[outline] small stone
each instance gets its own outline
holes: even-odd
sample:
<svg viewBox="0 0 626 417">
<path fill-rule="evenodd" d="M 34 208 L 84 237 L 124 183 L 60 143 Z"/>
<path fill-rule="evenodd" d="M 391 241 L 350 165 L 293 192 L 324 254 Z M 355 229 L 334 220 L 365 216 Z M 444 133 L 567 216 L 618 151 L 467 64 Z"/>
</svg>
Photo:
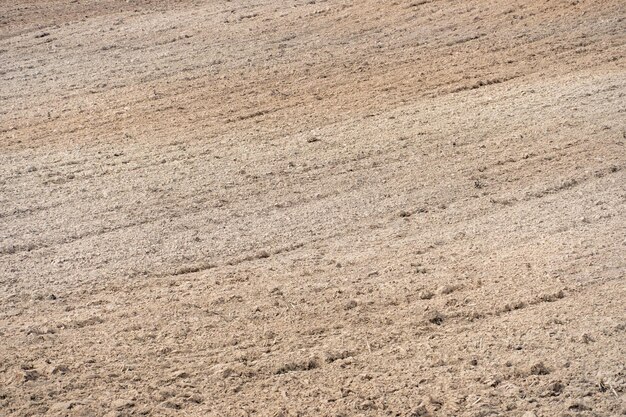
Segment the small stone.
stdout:
<svg viewBox="0 0 626 417">
<path fill-rule="evenodd" d="M 419 294 L 419 298 L 423 300 L 428 300 L 433 298 L 435 294 L 430 291 L 424 290 L 426 291 L 421 291 Z"/>
<path fill-rule="evenodd" d="M 184 371 L 178 371 L 173 374 L 172 379 L 184 379 L 189 377 L 189 376 L 188 372 Z"/>
<path fill-rule="evenodd" d="M 427 417 L 431 415 L 428 410 L 424 404 L 420 404 L 419 406 L 414 409 L 409 413 L 409 417 Z"/>
<path fill-rule="evenodd" d="M 199 404 L 200 404 L 204 402 L 204 398 L 199 394 L 195 393 L 197 394 L 193 394 L 187 399 L 189 402 L 193 402 Z"/>
<path fill-rule="evenodd" d="M 282 296 L 284 295 L 282 291 L 279 287 L 275 287 L 270 291 L 270 295 L 278 296 Z"/>
<path fill-rule="evenodd" d="M 374 402 L 370 400 L 365 400 L 367 401 L 363 401 L 360 405 L 360 409 L 363 410 L 374 410 L 377 408 Z"/>
<path fill-rule="evenodd" d="M 444 315 L 436 310 L 434 310 L 429 312 L 425 315 L 425 319 L 430 323 L 437 325 L 442 325 L 445 319 Z"/>
<path fill-rule="evenodd" d="M 581 338 L 581 339 L 584 344 L 588 344 L 592 342 L 595 342 L 595 339 L 590 335 L 586 333 L 584 333 Z"/>
<path fill-rule="evenodd" d="M 584 411 L 590 411 L 591 409 L 590 407 L 583 403 L 575 400 L 571 402 L 570 402 L 567 409 L 579 412 Z"/>
<path fill-rule="evenodd" d="M 58 402 L 51 405 L 48 411 L 51 413 L 58 413 L 65 412 L 66 410 L 70 410 L 73 406 L 74 404 L 72 401 L 69 401 L 65 402 Z"/>
<path fill-rule="evenodd" d="M 33 369 L 21 369 L 18 373 L 18 379 L 22 379 L 22 382 L 33 381 L 37 380 L 40 376 L 39 372 Z"/>
<path fill-rule="evenodd" d="M 118 400 L 114 400 L 111 404 L 111 407 L 116 410 L 121 410 L 131 408 L 136 404 L 133 401 L 125 399 L 116 399 Z"/>
<path fill-rule="evenodd" d="M 547 375 L 551 372 L 550 371 L 545 365 L 543 362 L 539 362 L 531 366 L 530 370 L 530 374 L 533 375 Z"/>
<path fill-rule="evenodd" d="M 347 310 L 354 309 L 358 305 L 356 300 L 350 300 L 344 305 L 344 309 Z"/>
<path fill-rule="evenodd" d="M 439 293 L 443 295 L 447 295 L 450 294 L 458 289 L 458 287 L 453 285 L 445 285 L 441 287 L 438 289 Z"/>
<path fill-rule="evenodd" d="M 69 367 L 61 364 L 62 365 L 58 365 L 50 366 L 48 369 L 49 374 L 53 375 L 60 374 L 64 374 L 68 372 L 69 372 Z"/>
</svg>

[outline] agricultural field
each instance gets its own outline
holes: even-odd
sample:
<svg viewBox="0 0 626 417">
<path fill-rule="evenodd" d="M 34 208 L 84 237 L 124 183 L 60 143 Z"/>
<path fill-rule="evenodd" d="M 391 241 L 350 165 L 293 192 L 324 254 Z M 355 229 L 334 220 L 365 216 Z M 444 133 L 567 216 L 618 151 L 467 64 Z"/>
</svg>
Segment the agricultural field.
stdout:
<svg viewBox="0 0 626 417">
<path fill-rule="evenodd" d="M 626 3 L 622 0 L 196 0 L 20 0 L 0 2 L 0 416 L 333 416 L 472 416 L 562 417 L 626 415 Z"/>
</svg>

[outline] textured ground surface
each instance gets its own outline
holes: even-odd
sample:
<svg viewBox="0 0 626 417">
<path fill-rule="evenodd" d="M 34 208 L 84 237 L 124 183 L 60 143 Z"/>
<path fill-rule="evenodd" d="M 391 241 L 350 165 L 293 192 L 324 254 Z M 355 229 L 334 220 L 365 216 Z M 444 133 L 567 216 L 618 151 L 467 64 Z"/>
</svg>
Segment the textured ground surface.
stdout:
<svg viewBox="0 0 626 417">
<path fill-rule="evenodd" d="M 17 1 L 0 3 L 0 416 L 186 415 L 195 416 L 610 416 L 626 414 L 626 4 L 620 0 L 470 0 L 162 1 Z"/>
</svg>

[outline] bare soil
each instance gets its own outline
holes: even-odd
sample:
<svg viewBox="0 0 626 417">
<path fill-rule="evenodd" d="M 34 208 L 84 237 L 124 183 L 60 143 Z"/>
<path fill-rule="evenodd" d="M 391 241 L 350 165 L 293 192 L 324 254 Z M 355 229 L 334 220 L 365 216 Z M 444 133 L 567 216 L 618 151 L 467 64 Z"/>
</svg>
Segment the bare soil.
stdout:
<svg viewBox="0 0 626 417">
<path fill-rule="evenodd" d="M 460 416 L 614 416 L 626 414 L 626 8 L 623 0 L 407 0 L 63 1 L 1 1 L 0 6 L 0 416 L 8 416 Z"/>
</svg>

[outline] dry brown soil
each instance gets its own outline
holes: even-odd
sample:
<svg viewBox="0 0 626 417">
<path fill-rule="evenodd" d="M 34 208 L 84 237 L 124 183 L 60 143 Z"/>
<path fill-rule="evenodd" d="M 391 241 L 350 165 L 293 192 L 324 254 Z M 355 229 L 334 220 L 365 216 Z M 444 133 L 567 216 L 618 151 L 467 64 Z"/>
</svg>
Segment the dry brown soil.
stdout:
<svg viewBox="0 0 626 417">
<path fill-rule="evenodd" d="M 18 0 L 0 2 L 0 416 L 427 416 L 616 416 L 626 414 L 626 5 L 623 0 L 214 0 L 210 1 Z"/>
</svg>

